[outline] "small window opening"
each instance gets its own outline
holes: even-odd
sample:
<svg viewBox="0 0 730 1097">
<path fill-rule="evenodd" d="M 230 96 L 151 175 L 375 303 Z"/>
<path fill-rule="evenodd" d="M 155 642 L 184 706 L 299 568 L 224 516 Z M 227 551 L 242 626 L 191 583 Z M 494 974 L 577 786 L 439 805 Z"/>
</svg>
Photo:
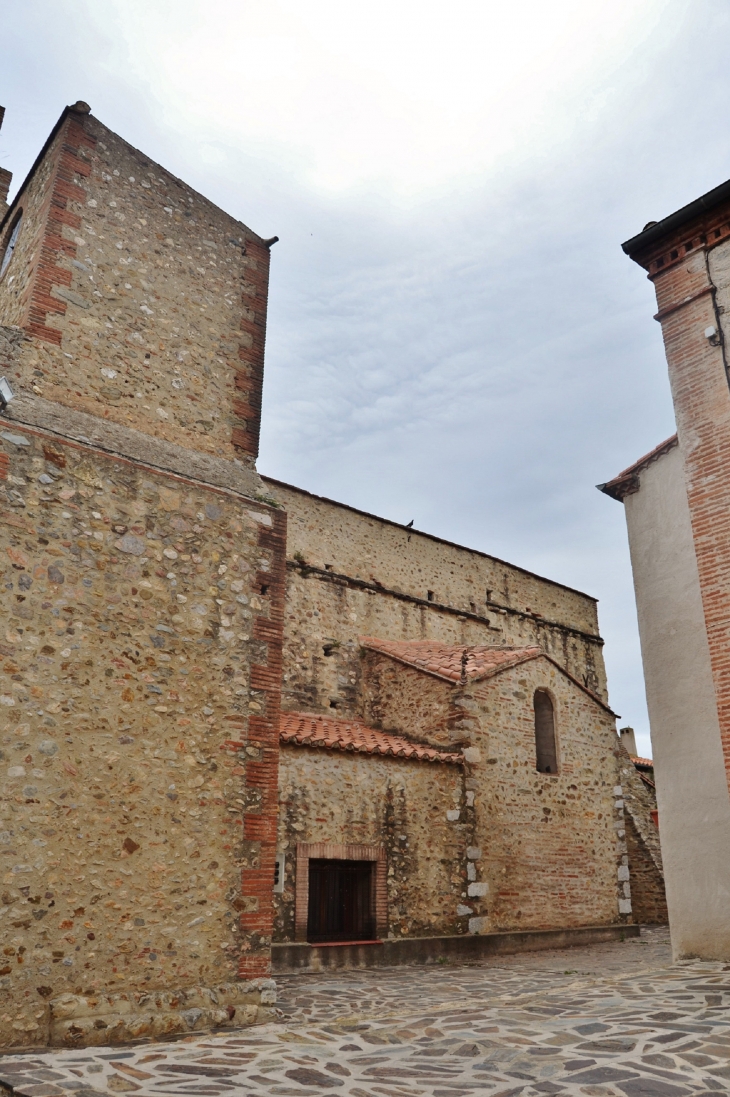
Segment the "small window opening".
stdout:
<svg viewBox="0 0 730 1097">
<path fill-rule="evenodd" d="M 475 614 L 477 610 L 476 605 L 474 602 L 470 602 L 470 611 Z"/>
<path fill-rule="evenodd" d="M 550 774 L 557 774 L 558 770 L 555 731 L 554 707 L 550 695 L 544 690 L 536 690 L 534 698 L 535 733 L 536 749 L 536 767 L 538 772 Z"/>
<path fill-rule="evenodd" d="M 663 257 L 661 257 L 656 260 L 656 264 L 658 268 L 663 266 L 665 261 Z"/>
<path fill-rule="evenodd" d="M 677 249 L 671 251 L 670 256 L 671 260 L 675 260 L 677 259 L 679 254 Z"/>
<path fill-rule="evenodd" d="M 22 213 L 20 213 L 16 219 L 13 226 L 4 252 L 0 264 L 0 277 L 3 275 L 11 260 L 15 249 L 22 221 Z"/>
<path fill-rule="evenodd" d="M 485 596 L 485 600 L 488 604 L 492 599 L 492 590 L 490 589 L 486 589 Z"/>
<path fill-rule="evenodd" d="M 338 700 L 331 699 L 329 703 L 329 707 L 332 709 L 337 709 L 339 704 Z"/>
<path fill-rule="evenodd" d="M 427 599 L 430 603 L 434 601 L 434 593 L 432 590 L 428 590 L 427 593 Z"/>
<path fill-rule="evenodd" d="M 693 246 L 692 242 L 689 242 L 685 244 L 685 252 L 689 252 L 692 250 Z"/>
<path fill-rule="evenodd" d="M 721 231 L 720 229 L 716 229 L 714 232 L 715 238 L 719 238 L 721 235 Z"/>
<path fill-rule="evenodd" d="M 285 856 L 283 852 L 277 853 L 274 868 L 274 882 L 273 891 L 278 894 L 283 893 L 285 877 Z"/>
<path fill-rule="evenodd" d="M 260 590 L 261 594 L 263 595 L 267 595 L 269 590 L 269 585 L 267 584 L 262 584 Z"/>
</svg>

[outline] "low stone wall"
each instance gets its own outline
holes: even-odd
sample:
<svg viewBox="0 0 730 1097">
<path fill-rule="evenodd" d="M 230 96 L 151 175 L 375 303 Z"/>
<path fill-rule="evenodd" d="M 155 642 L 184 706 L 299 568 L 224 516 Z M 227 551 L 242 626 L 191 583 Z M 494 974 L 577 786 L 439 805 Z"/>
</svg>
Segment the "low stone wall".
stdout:
<svg viewBox="0 0 730 1097">
<path fill-rule="evenodd" d="M 46 1043 L 52 1046 L 89 1046 L 140 1040 L 146 1038 L 162 1038 L 182 1033 L 245 1025 L 267 1020 L 272 1016 L 270 1008 L 276 1001 L 276 986 L 272 979 L 259 979 L 226 984 L 212 988 L 197 985 L 180 991 L 145 992 L 86 996 L 65 994 L 49 1002 L 48 1007 Z"/>
<path fill-rule="evenodd" d="M 478 962 L 489 956 L 598 944 L 640 936 L 639 925 L 610 925 L 604 926 L 534 931 L 522 931 L 465 936 L 387 939 L 376 943 L 350 943 L 339 945 L 311 945 L 307 943 L 277 943 L 272 946 L 272 967 L 274 974 L 287 974 L 339 969 L 426 965 L 450 963 L 458 964 Z"/>
</svg>

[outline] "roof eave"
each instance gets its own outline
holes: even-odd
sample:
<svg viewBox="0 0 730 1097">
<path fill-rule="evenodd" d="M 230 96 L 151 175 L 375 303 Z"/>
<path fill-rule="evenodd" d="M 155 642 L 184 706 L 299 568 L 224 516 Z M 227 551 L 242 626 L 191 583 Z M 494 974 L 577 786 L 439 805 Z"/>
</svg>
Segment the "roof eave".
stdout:
<svg viewBox="0 0 730 1097">
<path fill-rule="evenodd" d="M 628 256 L 636 261 L 636 257 L 663 238 L 666 234 L 679 228 L 726 201 L 730 201 L 730 179 L 649 227 L 622 244 L 622 249 Z"/>
<path fill-rule="evenodd" d="M 639 491 L 640 487 L 639 475 L 654 462 L 664 456 L 678 445 L 678 435 L 675 433 L 622 472 L 615 478 L 603 484 L 596 485 L 598 490 L 622 503 L 625 496 Z"/>
</svg>

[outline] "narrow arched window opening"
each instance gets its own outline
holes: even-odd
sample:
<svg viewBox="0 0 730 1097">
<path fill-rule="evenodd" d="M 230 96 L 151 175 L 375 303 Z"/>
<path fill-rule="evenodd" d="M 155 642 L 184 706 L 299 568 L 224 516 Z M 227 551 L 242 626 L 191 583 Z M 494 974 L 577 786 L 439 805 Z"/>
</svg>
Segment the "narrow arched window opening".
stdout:
<svg viewBox="0 0 730 1097">
<path fill-rule="evenodd" d="M 557 774 L 558 770 L 555 730 L 555 719 L 553 702 L 548 692 L 544 690 L 536 690 L 534 697 L 535 732 L 536 752 L 536 767 L 539 773 Z"/>
<path fill-rule="evenodd" d="M 12 228 L 0 262 L 0 278 L 4 274 L 12 258 L 19 234 L 22 221 L 22 211 L 17 217 Z"/>
</svg>

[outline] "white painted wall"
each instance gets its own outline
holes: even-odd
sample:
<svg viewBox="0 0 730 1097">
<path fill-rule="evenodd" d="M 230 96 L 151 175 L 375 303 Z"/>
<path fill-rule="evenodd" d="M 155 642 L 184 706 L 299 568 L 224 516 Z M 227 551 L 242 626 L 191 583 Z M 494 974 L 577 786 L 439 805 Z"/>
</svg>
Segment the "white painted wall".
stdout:
<svg viewBox="0 0 730 1097">
<path fill-rule="evenodd" d="M 730 961 L 730 799 L 723 760 L 710 661 L 680 448 L 675 447 L 640 473 L 640 490 L 624 498 L 631 554 L 656 778 L 661 842 L 674 959 L 693 956 Z"/>
</svg>

